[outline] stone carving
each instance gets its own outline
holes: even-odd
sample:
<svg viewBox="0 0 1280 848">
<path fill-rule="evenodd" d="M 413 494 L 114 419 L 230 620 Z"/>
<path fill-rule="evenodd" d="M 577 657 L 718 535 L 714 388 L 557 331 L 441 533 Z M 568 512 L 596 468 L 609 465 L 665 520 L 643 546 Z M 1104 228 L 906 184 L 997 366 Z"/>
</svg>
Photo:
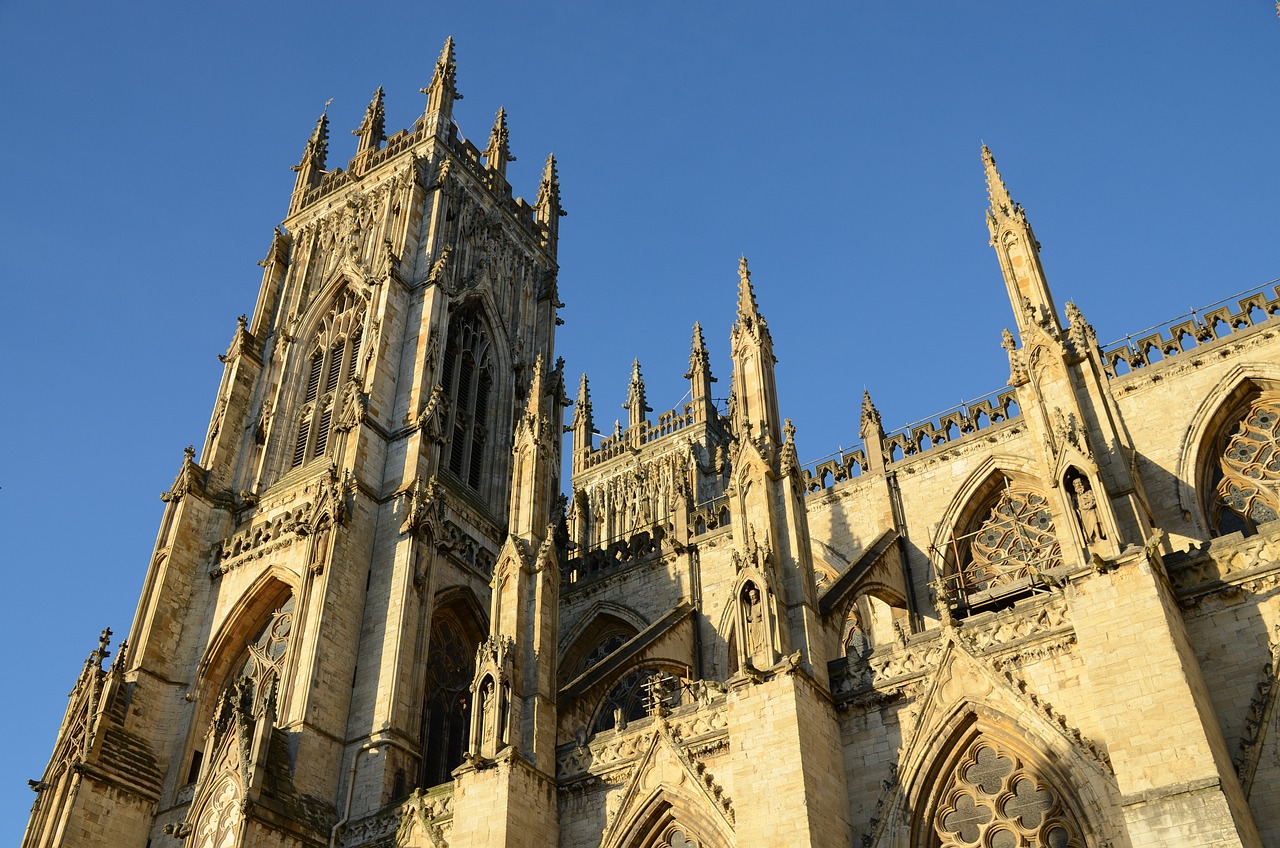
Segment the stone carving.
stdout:
<svg viewBox="0 0 1280 848">
<path fill-rule="evenodd" d="M 449 404 L 443 386 L 435 384 L 417 419 L 416 424 L 426 438 L 435 443 L 442 443 L 445 438 L 445 423 L 448 414 Z"/>
<path fill-rule="evenodd" d="M 1072 498 L 1079 526 L 1087 544 L 1092 544 L 1097 541 L 1107 538 L 1099 513 L 1096 496 L 1088 485 L 1088 481 L 1083 476 L 1074 476 L 1071 483 L 1073 491 Z"/>
<path fill-rule="evenodd" d="M 345 385 L 340 405 L 341 409 L 336 429 L 340 431 L 348 431 L 364 421 L 367 412 L 368 400 L 368 395 L 362 391 L 359 381 L 353 380 Z"/>
<path fill-rule="evenodd" d="M 314 505 L 307 501 L 275 514 L 266 519 L 230 536 L 214 545 L 212 552 L 211 577 L 218 577 L 248 562 L 289 546 L 298 538 L 309 534 Z"/>
</svg>

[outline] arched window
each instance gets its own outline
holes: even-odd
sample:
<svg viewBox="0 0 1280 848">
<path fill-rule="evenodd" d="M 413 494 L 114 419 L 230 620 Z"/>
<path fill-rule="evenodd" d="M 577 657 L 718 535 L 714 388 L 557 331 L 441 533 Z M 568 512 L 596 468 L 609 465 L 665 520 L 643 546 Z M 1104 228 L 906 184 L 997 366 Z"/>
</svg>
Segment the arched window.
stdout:
<svg viewBox="0 0 1280 848">
<path fill-rule="evenodd" d="M 316 457 L 326 455 L 342 386 L 357 378 L 362 339 L 364 314 L 363 300 L 347 290 L 339 298 L 334 308 L 324 320 L 313 342 L 307 364 L 305 389 L 297 416 L 297 435 L 291 460 L 291 467 L 297 467 Z"/>
<path fill-rule="evenodd" d="M 1045 574 L 1062 566 L 1062 556 L 1048 500 L 1038 489 L 1029 483 L 997 475 L 986 487 L 986 494 L 978 493 L 978 507 L 972 510 L 964 531 L 953 535 L 947 554 L 949 570 L 948 587 L 972 611 L 998 602 L 1006 602 L 1034 588 Z"/>
<path fill-rule="evenodd" d="M 463 763 L 470 726 L 471 714 L 470 686 L 475 673 L 475 657 L 480 635 L 475 628 L 465 626 L 452 609 L 437 609 L 433 616 L 427 664 L 426 699 L 423 714 L 423 756 L 419 785 L 429 787 L 450 781 L 453 770 Z"/>
<path fill-rule="evenodd" d="M 492 360 L 488 336 L 479 317 L 473 312 L 464 312 L 450 322 L 442 371 L 441 384 L 450 401 L 449 407 L 452 418 L 445 466 L 452 475 L 472 489 L 479 490 L 484 480 L 486 448 L 490 438 L 494 381 Z"/>
<path fill-rule="evenodd" d="M 1255 396 L 1230 417 L 1220 432 L 1212 449 L 1211 465 L 1206 492 L 1210 526 L 1216 536 L 1238 531 L 1248 535 L 1256 532 L 1257 525 L 1277 520 L 1280 513 L 1280 392 L 1265 392 Z"/>
<path fill-rule="evenodd" d="M 593 729 L 595 733 L 616 728 L 621 718 L 623 724 L 644 718 L 652 714 L 655 704 L 659 701 L 667 708 L 678 706 L 681 702 L 682 691 L 678 680 L 671 674 L 659 668 L 645 667 L 629 672 L 611 688 L 598 709 Z"/>
<path fill-rule="evenodd" d="M 945 780 L 932 823 L 933 836 L 932 845 L 936 848 L 971 848 L 976 845 L 998 848 L 1085 848 L 1081 832 L 1059 790 L 1014 752 L 992 740 L 979 735 L 968 745 Z"/>
</svg>

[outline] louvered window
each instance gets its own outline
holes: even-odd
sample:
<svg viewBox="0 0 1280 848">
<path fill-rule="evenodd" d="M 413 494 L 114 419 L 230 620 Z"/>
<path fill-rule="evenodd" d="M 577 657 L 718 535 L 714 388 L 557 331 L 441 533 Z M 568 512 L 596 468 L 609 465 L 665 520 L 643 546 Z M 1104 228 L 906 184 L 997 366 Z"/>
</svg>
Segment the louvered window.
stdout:
<svg viewBox="0 0 1280 848">
<path fill-rule="evenodd" d="M 450 438 L 445 447 L 444 466 L 455 476 L 471 488 L 479 490 L 483 482 L 491 411 L 493 379 L 488 337 L 477 316 L 465 313 L 451 322 L 444 356 L 441 383 L 450 400 L 451 425 L 449 429 Z"/>
<path fill-rule="evenodd" d="M 297 435 L 291 459 L 291 467 L 296 467 L 316 457 L 324 455 L 330 446 L 331 431 L 344 384 L 355 380 L 358 373 L 364 314 L 363 301 L 350 292 L 343 292 L 334 308 L 325 319 L 316 337 L 308 363 L 305 391 L 297 415 Z"/>
</svg>

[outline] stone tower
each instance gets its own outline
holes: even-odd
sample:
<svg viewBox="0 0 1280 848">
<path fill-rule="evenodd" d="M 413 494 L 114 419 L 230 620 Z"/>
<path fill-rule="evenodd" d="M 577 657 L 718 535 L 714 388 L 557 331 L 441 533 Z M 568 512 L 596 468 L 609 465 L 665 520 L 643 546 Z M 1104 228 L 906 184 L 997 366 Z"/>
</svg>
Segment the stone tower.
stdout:
<svg viewBox="0 0 1280 848">
<path fill-rule="evenodd" d="M 639 359 L 631 367 L 622 414 L 603 436 L 585 373 L 566 429 L 565 367 L 555 356 L 559 190 L 554 158 L 548 158 L 533 206 L 510 195 L 510 127 L 501 108 L 483 151 L 462 137 L 450 114 L 457 95 L 453 43 L 446 42 L 415 127 L 386 138 L 382 89 L 372 96 L 347 170 L 327 168 L 329 116 L 322 114 L 305 146 L 287 216 L 273 237 L 254 314 L 237 322 L 204 446 L 188 449 L 172 487 L 128 644 L 104 634 L 79 673 L 23 846 L 451 848 L 852 848 L 1058 848 L 1280 844 L 1280 811 L 1270 790 L 1280 778 L 1280 457 L 1280 288 L 1272 283 L 1105 347 L 1073 302 L 1057 309 L 1034 232 L 984 146 L 988 235 L 1015 319 L 1002 338 L 1010 369 L 990 395 L 887 434 L 869 392 L 835 398 L 832 416 L 858 406 L 859 445 L 805 466 L 776 391 L 774 338 L 745 257 L 739 262 L 724 395 L 718 397 L 704 328 L 693 324 L 686 405 L 652 414 Z M 559 480 L 563 434 L 572 433 L 567 487 Z M 734 297 L 733 273 L 712 284 Z"/>
<path fill-rule="evenodd" d="M 107 635 L 80 677 L 24 845 L 320 845 L 353 838 L 352 823 L 419 788 L 447 783 L 454 769 L 499 758 L 549 780 L 555 713 L 547 692 L 555 661 L 528 615 L 552 625 L 558 571 L 547 530 L 559 476 L 562 385 L 554 357 L 559 189 L 554 159 L 548 158 L 534 206 L 514 197 L 505 175 L 511 155 L 503 109 L 483 150 L 462 136 L 451 115 L 457 92 L 454 45 L 448 41 L 435 67 L 422 116 L 411 129 L 385 137 L 383 91 L 377 90 L 357 130 L 357 151 L 345 169 L 329 165 L 329 114 L 321 115 L 303 150 L 287 215 L 272 239 L 254 312 L 235 326 L 205 444 L 186 455 L 171 490 L 132 631 L 106 670 Z M 535 844 L 554 844 L 554 792 L 509 802 Z M 472 690 L 497 683 L 503 704 L 474 709 Z M 522 578 L 535 561 L 538 578 Z"/>
</svg>

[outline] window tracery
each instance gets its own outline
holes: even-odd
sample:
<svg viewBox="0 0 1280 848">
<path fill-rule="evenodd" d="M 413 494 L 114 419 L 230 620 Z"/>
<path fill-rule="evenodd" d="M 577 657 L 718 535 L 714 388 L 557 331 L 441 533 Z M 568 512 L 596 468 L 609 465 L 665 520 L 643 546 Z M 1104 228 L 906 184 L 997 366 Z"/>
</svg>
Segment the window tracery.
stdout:
<svg viewBox="0 0 1280 848">
<path fill-rule="evenodd" d="M 291 460 L 291 467 L 297 467 L 318 456 L 323 456 L 328 449 L 342 383 L 356 381 L 363 334 L 364 301 L 348 289 L 340 296 L 332 311 L 325 318 L 311 348 L 304 394 L 298 413 L 297 435 Z"/>
<path fill-rule="evenodd" d="M 194 829 L 196 848 L 231 848 L 235 845 L 237 832 L 241 817 L 241 808 L 238 788 L 233 778 L 228 775 L 223 777 L 221 782 L 211 794 L 211 800 L 203 813 L 199 822 Z"/>
<path fill-rule="evenodd" d="M 960 570 L 958 587 L 974 600 L 973 596 L 1023 586 L 1032 578 L 1061 565 L 1061 548 L 1056 536 L 1052 515 L 1046 498 L 1033 489 L 1006 481 L 982 524 L 962 541 L 967 543 L 967 560 Z"/>
<path fill-rule="evenodd" d="M 933 825 L 937 848 L 1085 848 L 1080 829 L 1063 802 L 1061 793 L 1038 775 L 1014 753 L 989 739 L 980 736 L 972 741 L 948 778 Z"/>
<path fill-rule="evenodd" d="M 598 711 L 594 729 L 596 733 L 615 728 L 651 715 L 655 706 L 660 705 L 668 709 L 681 705 L 682 692 L 678 681 L 672 674 L 657 668 L 648 667 L 634 670 L 623 677 L 604 698 Z"/>
<path fill-rule="evenodd" d="M 1280 395 L 1269 393 L 1256 397 L 1233 428 L 1227 428 L 1221 441 L 1216 463 L 1211 523 L 1220 535 L 1238 530 L 1252 534 L 1258 525 L 1280 518 L 1280 430 Z"/>
<path fill-rule="evenodd" d="M 487 444 L 490 438 L 491 407 L 494 384 L 493 368 L 489 339 L 478 315 L 468 311 L 450 321 L 440 382 L 448 398 L 452 419 L 446 464 L 449 471 L 472 489 L 479 489 L 482 483 Z"/>
</svg>

